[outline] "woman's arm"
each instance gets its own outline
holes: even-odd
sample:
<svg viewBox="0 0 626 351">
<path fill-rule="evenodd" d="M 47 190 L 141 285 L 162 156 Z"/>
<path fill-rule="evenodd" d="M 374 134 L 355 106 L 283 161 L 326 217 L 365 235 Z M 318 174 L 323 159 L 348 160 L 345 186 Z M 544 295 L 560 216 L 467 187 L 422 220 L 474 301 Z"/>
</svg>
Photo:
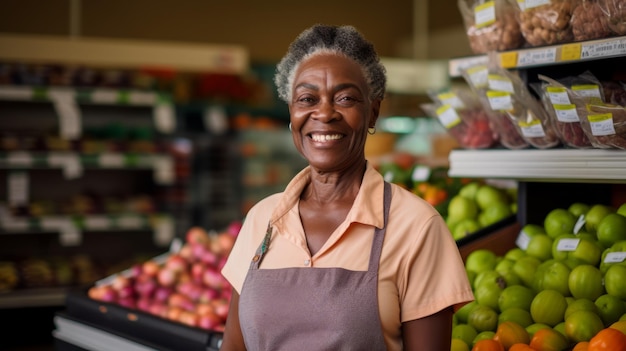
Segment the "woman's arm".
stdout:
<svg viewBox="0 0 626 351">
<path fill-rule="evenodd" d="M 402 330 L 404 351 L 426 350 L 433 351 L 449 351 L 451 344 L 452 322 L 453 310 L 451 306 L 436 313 L 426 317 L 402 323 Z"/>
<path fill-rule="evenodd" d="M 240 326 L 238 314 L 238 310 L 239 296 L 237 292 L 233 290 L 227 319 L 222 343 L 220 351 L 235 351 L 246 350 Z"/>
</svg>

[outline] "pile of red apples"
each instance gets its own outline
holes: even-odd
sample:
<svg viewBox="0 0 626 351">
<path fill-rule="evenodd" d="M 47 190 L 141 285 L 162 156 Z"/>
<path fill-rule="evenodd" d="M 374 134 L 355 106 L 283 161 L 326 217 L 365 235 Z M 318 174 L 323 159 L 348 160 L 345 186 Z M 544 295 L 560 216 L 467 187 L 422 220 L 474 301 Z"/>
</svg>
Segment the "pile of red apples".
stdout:
<svg viewBox="0 0 626 351">
<path fill-rule="evenodd" d="M 192 227 L 186 232 L 184 244 L 178 250 L 144 262 L 111 277 L 103 283 L 96 284 L 88 290 L 88 296 L 95 300 L 117 304 L 132 309 L 137 309 L 170 320 L 190 326 L 212 331 L 223 331 L 228 311 L 232 288 L 220 272 L 233 246 L 241 226 L 241 222 L 233 222 L 222 232 L 209 233 L 200 227 Z"/>
</svg>

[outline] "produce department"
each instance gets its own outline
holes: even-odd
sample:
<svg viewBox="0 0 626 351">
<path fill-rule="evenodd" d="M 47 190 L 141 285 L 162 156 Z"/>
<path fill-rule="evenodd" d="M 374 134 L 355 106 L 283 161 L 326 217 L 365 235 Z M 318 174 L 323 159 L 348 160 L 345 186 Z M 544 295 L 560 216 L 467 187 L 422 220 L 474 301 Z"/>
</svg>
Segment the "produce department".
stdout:
<svg viewBox="0 0 626 351">
<path fill-rule="evenodd" d="M 7 350 L 24 351 L 33 343 L 44 344 L 39 351 L 89 349 L 220 350 L 233 289 L 221 273 L 250 207 L 269 194 L 279 192 L 305 164 L 293 146 L 286 108 L 275 99 L 271 78 L 277 65 L 257 66 L 252 74 L 225 72 L 223 66 L 201 73 L 146 67 L 121 68 L 8 59 L 0 52 L 0 118 L 0 197 L 0 310 L 6 313 L 0 329 L 7 332 Z M 459 0 L 454 2 L 469 53 L 446 58 L 448 82 L 416 92 L 389 91 L 374 133 L 367 136 L 367 160 L 386 180 L 427 201 L 441 216 L 462 257 L 474 300 L 453 311 L 450 351 L 626 351 L 626 77 L 626 4 L 619 0 Z M 31 341 L 12 336 L 16 331 L 40 323 Z M 407 119 L 404 104 L 409 104 L 410 128 L 392 129 Z"/>
</svg>

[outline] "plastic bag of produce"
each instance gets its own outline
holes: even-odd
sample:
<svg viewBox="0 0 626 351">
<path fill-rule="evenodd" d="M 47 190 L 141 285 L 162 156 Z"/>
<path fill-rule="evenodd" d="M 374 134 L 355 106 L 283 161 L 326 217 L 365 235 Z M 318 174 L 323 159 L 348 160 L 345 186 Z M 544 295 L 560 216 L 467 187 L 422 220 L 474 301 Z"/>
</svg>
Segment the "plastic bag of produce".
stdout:
<svg viewBox="0 0 626 351">
<path fill-rule="evenodd" d="M 620 35 L 626 35 L 626 0 L 597 0 L 600 8 L 608 18 L 608 26 L 615 34 Z"/>
<path fill-rule="evenodd" d="M 572 41 L 574 36 L 571 25 L 571 19 L 573 11 L 580 0 L 521 0 L 517 2 L 518 18 L 521 32 L 526 42 L 531 46 L 536 46 L 549 45 L 563 43 Z"/>
<path fill-rule="evenodd" d="M 572 29 L 573 37 L 575 41 L 581 41 L 605 38 L 611 35 L 612 31 L 609 25 L 609 17 L 602 9 L 598 1 L 596 0 L 578 0 L 580 1 L 573 10 L 570 25 Z"/>
<path fill-rule="evenodd" d="M 468 149 L 482 149 L 489 148 L 498 144 L 498 135 L 492 127 L 490 120 L 479 99 L 469 88 L 455 87 L 452 87 L 441 90 L 428 92 L 429 96 L 433 100 L 433 104 L 422 104 L 421 107 L 427 115 L 438 120 L 451 136 L 453 136 L 462 147 Z"/>
<path fill-rule="evenodd" d="M 516 18 L 516 9 L 515 0 L 458 0 L 458 7 L 463 18 L 470 47 L 474 53 L 480 54 L 492 51 L 503 51 L 518 48 L 524 45 L 524 39 L 520 30 L 519 24 Z"/>
<path fill-rule="evenodd" d="M 574 76 L 569 78 L 568 94 L 572 103 L 575 105 L 581 126 L 587 136 L 593 147 L 600 148 L 611 148 L 613 147 L 602 142 L 598 138 L 600 131 L 594 132 L 592 128 L 598 127 L 613 122 L 605 120 L 601 117 L 593 117 L 588 108 L 589 104 L 603 105 L 605 101 L 604 91 L 600 82 L 591 72 L 585 72 L 578 76 Z M 592 116 L 591 120 L 588 118 Z"/>
<path fill-rule="evenodd" d="M 587 105 L 588 113 L 587 117 L 588 123 L 582 123 L 593 135 L 597 143 L 610 148 L 626 149 L 626 107 L 607 103 L 597 102 L 593 102 Z"/>
<path fill-rule="evenodd" d="M 513 122 L 506 112 L 498 110 L 494 110 L 488 100 L 486 95 L 488 88 L 488 79 L 489 71 L 487 65 L 477 64 L 479 65 L 469 66 L 460 71 L 465 80 L 472 90 L 476 93 L 489 117 L 493 128 L 498 134 L 500 142 L 503 146 L 509 149 L 522 149 L 528 147 L 529 143 L 523 138 L 519 129 Z"/>
<path fill-rule="evenodd" d="M 592 144 L 583 129 L 581 125 L 576 106 L 571 101 L 567 86 L 563 83 L 543 75 L 537 75 L 540 81 L 539 86 L 536 90 L 541 99 L 545 109 L 555 125 L 558 134 L 563 144 L 570 147 L 579 149 L 592 148 Z"/>
</svg>

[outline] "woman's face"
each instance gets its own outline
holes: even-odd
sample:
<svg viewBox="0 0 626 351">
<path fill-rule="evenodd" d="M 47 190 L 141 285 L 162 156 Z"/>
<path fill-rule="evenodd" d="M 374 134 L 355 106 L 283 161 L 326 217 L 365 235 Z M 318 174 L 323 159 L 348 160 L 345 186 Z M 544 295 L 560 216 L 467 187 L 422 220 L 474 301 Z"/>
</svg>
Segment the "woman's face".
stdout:
<svg viewBox="0 0 626 351">
<path fill-rule="evenodd" d="M 370 102 L 368 86 L 359 65 L 351 59 L 333 54 L 318 54 L 302 62 L 296 72 L 293 84 L 292 99 L 289 105 L 294 143 L 299 152 L 307 159 L 310 165 L 322 171 L 336 171 L 347 168 L 364 161 L 364 149 L 368 127 L 374 127 L 379 111 L 380 101 Z"/>
</svg>

